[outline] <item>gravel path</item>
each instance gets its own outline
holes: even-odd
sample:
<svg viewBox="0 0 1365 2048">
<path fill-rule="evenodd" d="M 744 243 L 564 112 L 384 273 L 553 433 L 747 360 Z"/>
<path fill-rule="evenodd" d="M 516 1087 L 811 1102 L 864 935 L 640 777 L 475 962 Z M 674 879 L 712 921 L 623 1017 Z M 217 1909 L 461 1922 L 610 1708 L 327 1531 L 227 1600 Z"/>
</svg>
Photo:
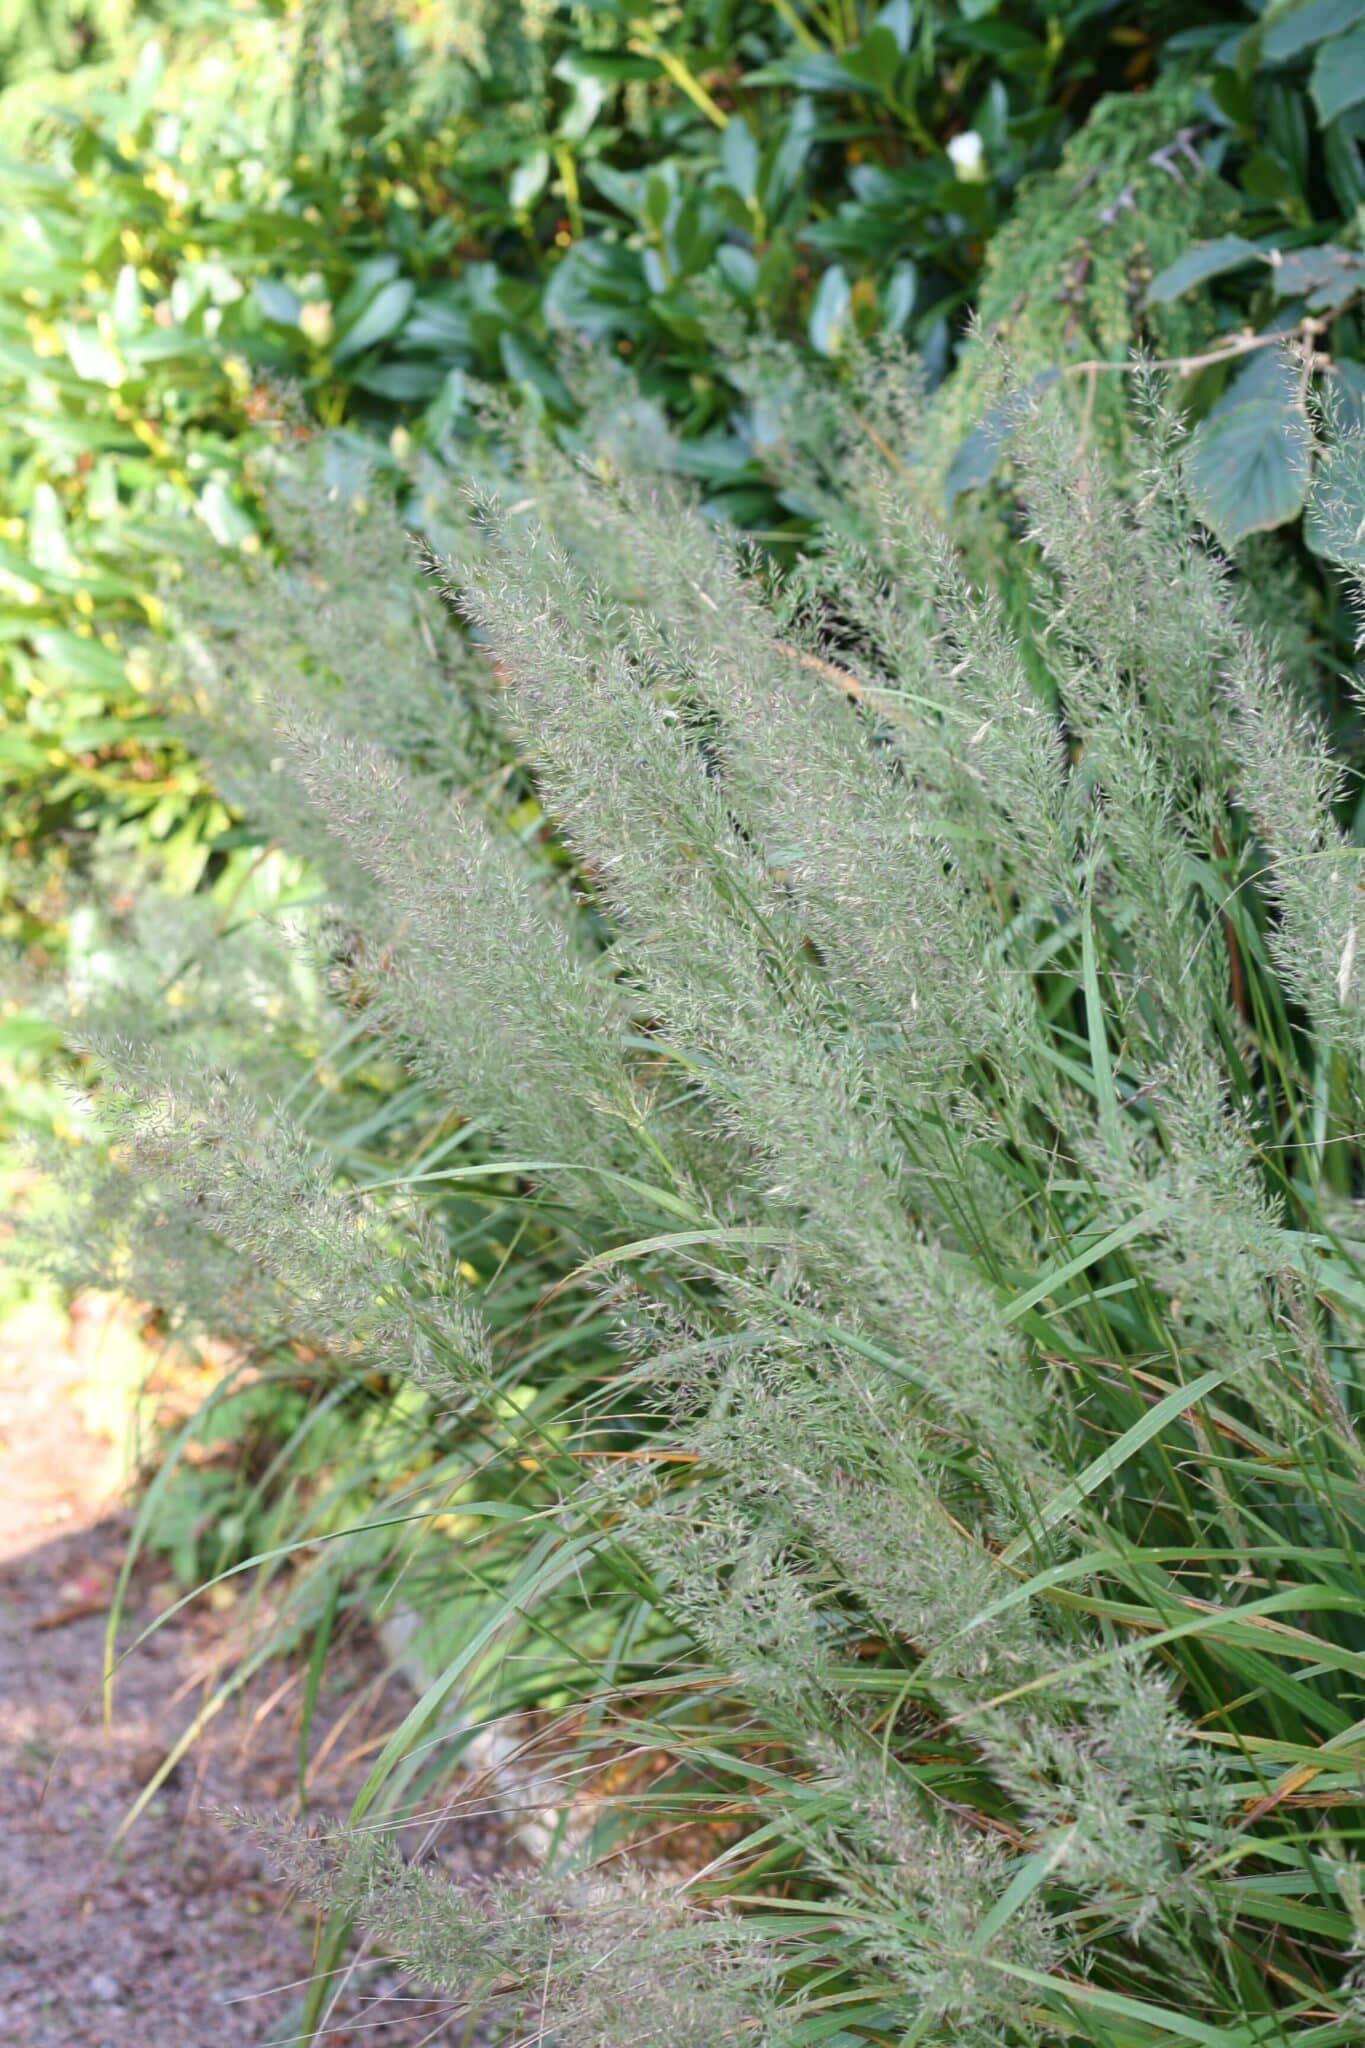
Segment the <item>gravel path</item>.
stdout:
<svg viewBox="0 0 1365 2048">
<path fill-rule="evenodd" d="M 79 1335 L 59 1349 L 22 1320 L 0 1332 L 0 2042 L 7 2048 L 250 2048 L 299 2039 L 299 2001 L 312 1967 L 313 1923 L 273 1887 L 253 1846 L 214 1818 L 216 1810 L 241 1805 L 289 1806 L 295 1794 L 299 1669 L 273 1663 L 248 1697 L 218 1717 L 120 1846 L 112 1841 L 121 1819 L 204 1698 L 204 1686 L 228 1652 L 237 1614 L 193 1604 L 122 1665 L 112 1728 L 102 1726 L 100 1683 L 106 1610 L 128 1530 L 110 1446 L 83 1426 L 77 1396 L 88 1365 Z M 376 1738 L 408 1704 L 370 1639 L 345 1648 L 320 1699 L 311 1737 L 314 1756 L 337 1734 L 309 1793 L 315 1808 L 340 1813 L 363 1777 Z M 311 2038 L 331 2048 L 453 2048 L 475 2038 L 438 2003 L 415 1996 L 393 1964 L 357 1956 L 324 2030 Z M 128 1635 L 168 1604 L 171 1590 L 150 1566 L 135 1573 Z M 446 1840 L 445 1861 L 489 1869 L 497 1852 L 486 1832 Z"/>
</svg>

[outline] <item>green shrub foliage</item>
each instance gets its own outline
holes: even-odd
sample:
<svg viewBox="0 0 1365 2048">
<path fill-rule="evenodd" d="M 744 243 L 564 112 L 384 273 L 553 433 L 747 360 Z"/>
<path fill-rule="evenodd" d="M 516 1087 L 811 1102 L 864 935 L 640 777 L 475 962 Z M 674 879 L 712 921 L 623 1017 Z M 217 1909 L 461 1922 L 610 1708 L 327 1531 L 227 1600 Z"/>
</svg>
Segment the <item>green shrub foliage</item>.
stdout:
<svg viewBox="0 0 1365 2048">
<path fill-rule="evenodd" d="M 776 473 L 742 365 L 754 337 L 778 335 L 840 380 L 862 345 L 900 335 L 946 385 L 928 460 L 960 520 L 992 519 L 1001 430 L 981 375 L 989 351 L 961 343 L 973 313 L 1029 378 L 1063 377 L 1079 423 L 1111 452 L 1122 451 L 1125 367 L 1135 346 L 1187 367 L 1180 394 L 1200 420 L 1190 484 L 1200 512 L 1226 546 L 1299 521 L 1309 484 L 1298 381 L 1275 374 L 1275 335 L 1292 328 L 1313 351 L 1308 383 L 1360 416 L 1361 18 L 1356 7 L 1078 0 L 890 0 L 885 7 L 702 0 L 646 9 L 483 0 L 0 0 L 0 100 L 6 155 L 0 210 L 0 764 L 0 944 L 80 967 L 82 905 L 99 855 L 153 859 L 177 888 L 221 885 L 242 850 L 238 825 L 165 729 L 156 649 L 166 584 L 212 553 L 269 545 L 259 489 L 270 449 L 310 421 L 327 433 L 333 481 L 395 495 L 412 525 L 429 523 L 428 466 L 465 467 L 480 429 L 479 387 L 500 386 L 570 446 L 583 427 L 582 382 L 563 352 L 627 362 L 672 442 L 669 464 L 702 484 L 716 516 L 799 546 L 810 508 Z M 6 1124 L 61 1120 L 45 1076 L 52 1034 L 31 1010 L 0 1024 L 0 1090 Z M 1305 592 L 1329 633 L 1328 584 Z"/>
</svg>

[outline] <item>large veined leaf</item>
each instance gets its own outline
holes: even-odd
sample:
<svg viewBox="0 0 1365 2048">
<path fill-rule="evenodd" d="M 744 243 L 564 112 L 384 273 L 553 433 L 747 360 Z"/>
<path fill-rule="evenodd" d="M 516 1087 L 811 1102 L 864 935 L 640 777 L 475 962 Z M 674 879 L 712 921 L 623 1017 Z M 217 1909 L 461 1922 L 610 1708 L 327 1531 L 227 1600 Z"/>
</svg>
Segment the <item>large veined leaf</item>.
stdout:
<svg viewBox="0 0 1365 2048">
<path fill-rule="evenodd" d="M 1277 63 L 1287 61 L 1326 39 L 1337 36 L 1365 17 L 1365 0 L 1307 0 L 1267 28 L 1262 43 L 1262 53 L 1267 60 Z"/>
<path fill-rule="evenodd" d="M 1362 17 L 1350 31 L 1321 45 L 1316 56 L 1310 82 L 1312 95 L 1324 126 L 1341 114 L 1365 100 L 1365 5 L 1358 10 Z"/>
<path fill-rule="evenodd" d="M 1296 378 L 1284 356 L 1268 347 L 1251 358 L 1191 437 L 1188 456 L 1188 476 L 1195 509 L 1221 542 L 1231 547 L 1251 533 L 1275 528 L 1296 517 L 1302 508 L 1309 476 L 1309 433 Z"/>
<path fill-rule="evenodd" d="M 1278 298 L 1306 297 L 1311 311 L 1326 310 L 1340 305 L 1365 286 L 1365 255 L 1331 244 L 1324 244 L 1288 252 L 1273 258 L 1273 287 Z"/>
</svg>

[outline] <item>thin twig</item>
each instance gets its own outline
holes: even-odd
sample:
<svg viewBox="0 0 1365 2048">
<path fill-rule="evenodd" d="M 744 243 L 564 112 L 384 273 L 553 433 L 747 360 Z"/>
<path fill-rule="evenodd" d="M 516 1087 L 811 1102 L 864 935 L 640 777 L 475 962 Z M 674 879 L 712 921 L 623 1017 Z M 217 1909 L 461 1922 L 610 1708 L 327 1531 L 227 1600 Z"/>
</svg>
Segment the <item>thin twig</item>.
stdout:
<svg viewBox="0 0 1365 2048">
<path fill-rule="evenodd" d="M 1247 330 L 1214 349 L 1197 355 L 1153 360 L 1135 356 L 1120 360 L 1092 359 L 1064 366 L 1063 374 L 1070 376 L 1087 375 L 1092 381 L 1101 373 L 1131 374 L 1138 371 L 1168 371 L 1182 377 L 1270 346 L 1280 346 L 1297 337 L 1310 349 L 1313 339 L 1323 333 L 1341 308 L 1327 315 L 1303 319 L 1294 329 L 1258 335 Z M 1314 354 L 1317 365 L 1325 364 L 1327 358 Z"/>
</svg>

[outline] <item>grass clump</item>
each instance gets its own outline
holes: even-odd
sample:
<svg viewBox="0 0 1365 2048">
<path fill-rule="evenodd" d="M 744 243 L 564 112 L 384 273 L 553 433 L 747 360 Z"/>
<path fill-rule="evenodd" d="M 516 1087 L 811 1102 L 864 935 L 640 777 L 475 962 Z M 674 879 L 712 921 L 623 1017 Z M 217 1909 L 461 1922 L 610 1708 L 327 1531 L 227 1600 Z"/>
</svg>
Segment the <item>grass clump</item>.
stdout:
<svg viewBox="0 0 1365 2048">
<path fill-rule="evenodd" d="M 1347 2043 L 1359 2037 L 1361 1579 L 1358 884 L 1327 744 L 1279 671 L 1274 640 L 1188 512 L 1180 429 L 1148 390 L 1128 489 L 1085 460 L 1046 397 L 1017 400 L 1010 429 L 1032 606 L 1027 645 L 912 497 L 899 463 L 862 459 L 843 476 L 846 520 L 784 584 L 670 486 L 624 472 L 485 492 L 442 580 L 489 661 L 478 717 L 516 765 L 461 790 L 357 716 L 339 660 L 254 676 L 250 717 L 275 721 L 264 795 L 304 819 L 336 900 L 327 943 L 340 996 L 476 1139 L 460 1168 L 411 1162 L 347 1190 L 316 1134 L 189 1056 L 169 1083 L 165 1047 L 116 1059 L 153 1224 L 205 1226 L 325 1351 L 434 1392 L 480 1479 L 506 1474 L 484 1547 L 466 1637 L 376 1764 L 347 1835 L 287 1836 L 286 1858 L 313 1895 L 363 1919 L 428 1981 L 538 2038 L 991 2043 Z M 539 1697 L 560 1709 L 563 1780 L 615 1758 L 614 1790 L 535 1881 L 460 1895 L 386 1846 L 373 1815 L 464 1685 L 486 1710 Z M 508 1308 L 509 1251 L 484 1240 L 458 1282 L 448 1194 L 475 1187 L 515 1206 L 539 1287 Z M 241 709 L 243 670 L 227 650 L 219 690 Z M 685 1874 L 657 1840 L 687 1826 Z"/>
</svg>

